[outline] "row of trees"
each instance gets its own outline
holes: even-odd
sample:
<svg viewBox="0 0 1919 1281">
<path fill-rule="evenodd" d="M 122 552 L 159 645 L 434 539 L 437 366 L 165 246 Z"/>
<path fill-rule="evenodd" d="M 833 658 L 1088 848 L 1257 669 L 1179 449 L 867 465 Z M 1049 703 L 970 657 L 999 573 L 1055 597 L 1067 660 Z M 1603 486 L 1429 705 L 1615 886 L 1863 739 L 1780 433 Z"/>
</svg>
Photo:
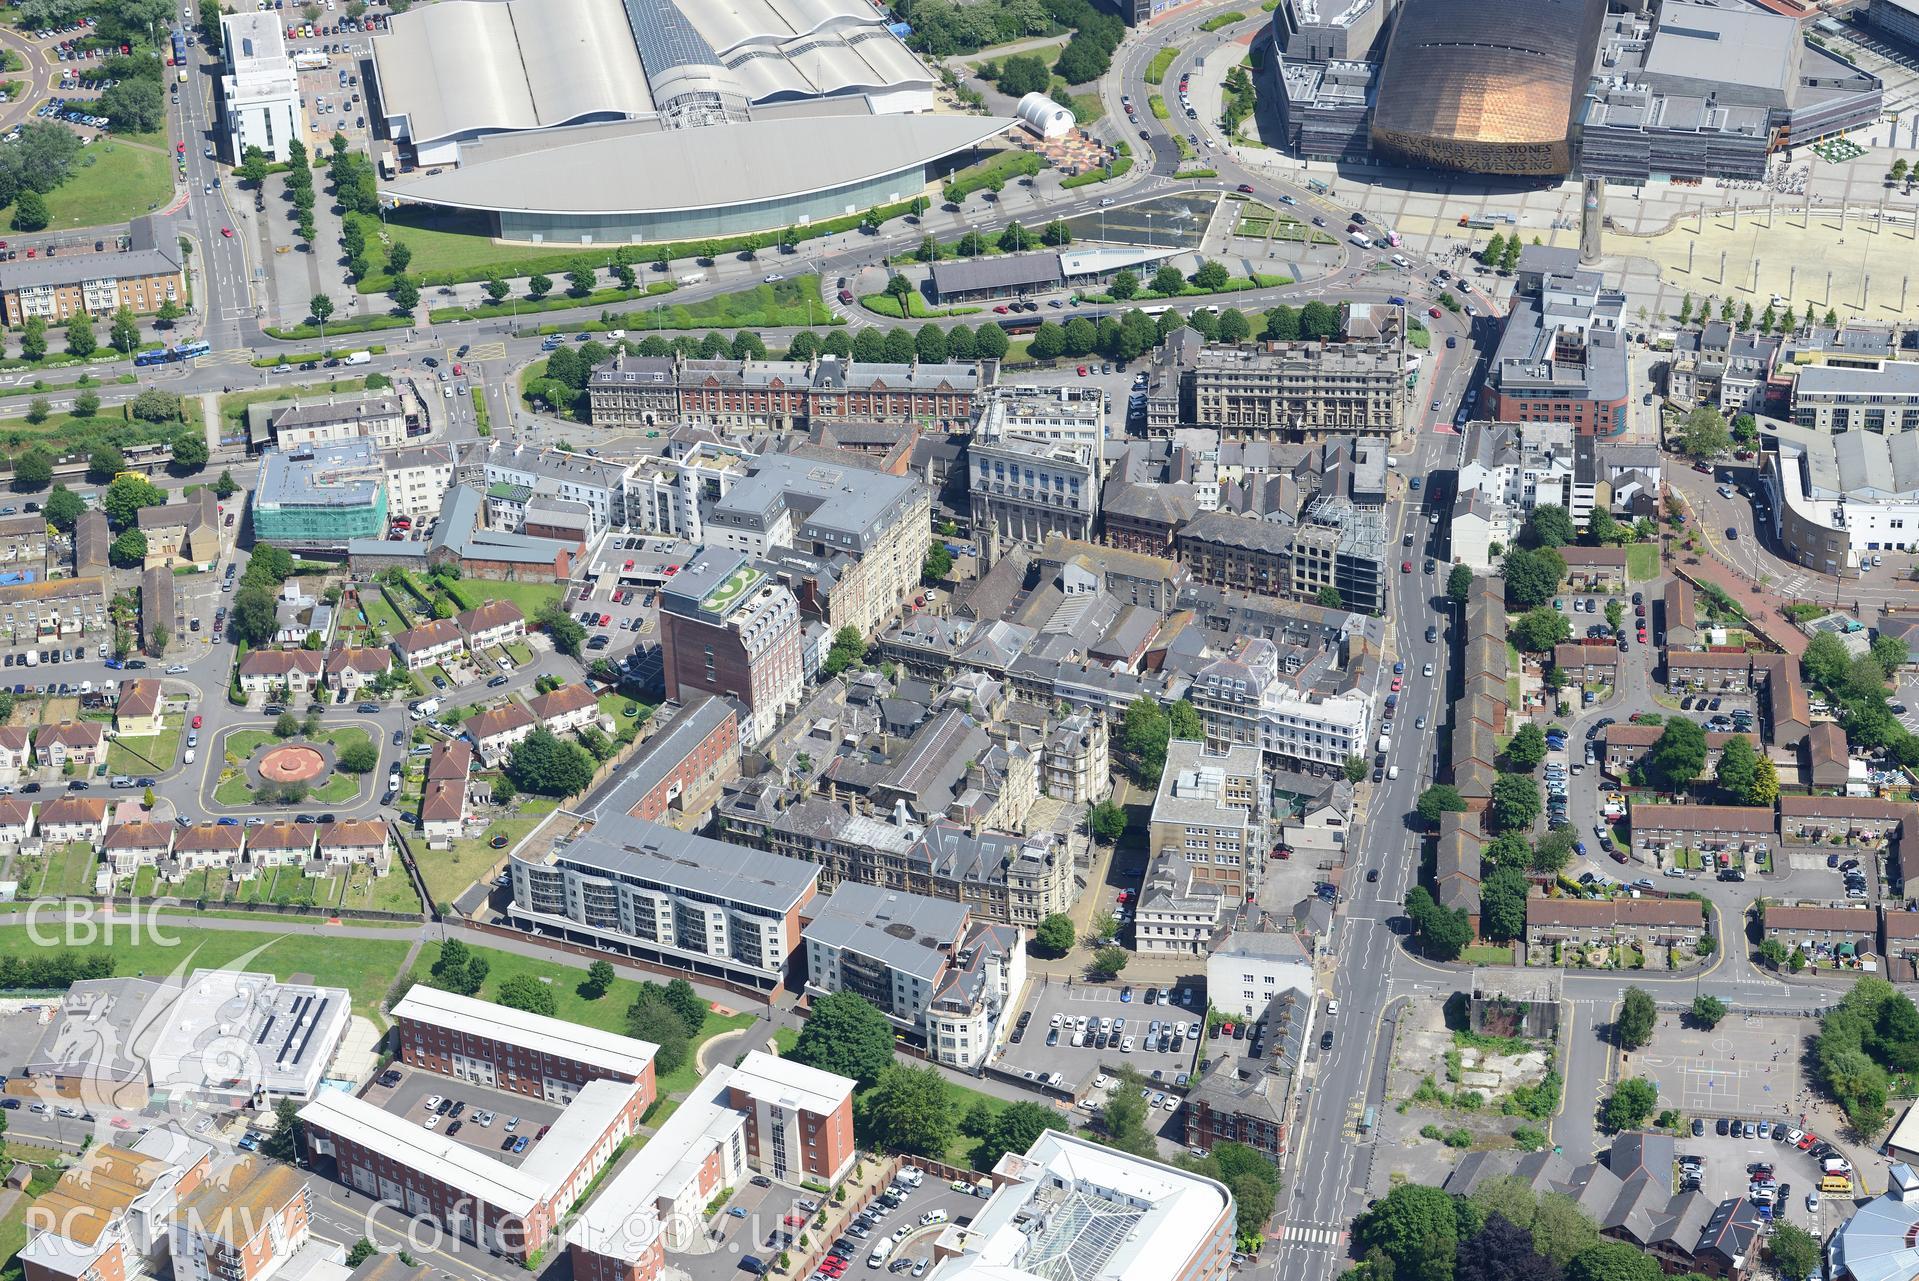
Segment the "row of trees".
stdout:
<svg viewBox="0 0 1919 1281">
<path fill-rule="evenodd" d="M 1750 302 L 1736 307 L 1731 299 L 1720 302 L 1717 310 L 1720 321 L 1747 330 L 1757 328 L 1763 333 L 1771 333 L 1776 329 L 1783 332 L 1797 328 L 1808 329 L 1819 323 L 1835 328 L 1840 321 L 1836 311 L 1828 307 L 1821 320 L 1815 305 L 1809 301 L 1801 319 L 1796 320 L 1792 307 L 1777 308 L 1769 303 L 1756 318 Z M 1688 293 L 1683 296 L 1678 321 L 1683 325 L 1697 321 L 1703 325 L 1713 314 L 1713 301 L 1710 297 L 1696 304 Z"/>
</svg>

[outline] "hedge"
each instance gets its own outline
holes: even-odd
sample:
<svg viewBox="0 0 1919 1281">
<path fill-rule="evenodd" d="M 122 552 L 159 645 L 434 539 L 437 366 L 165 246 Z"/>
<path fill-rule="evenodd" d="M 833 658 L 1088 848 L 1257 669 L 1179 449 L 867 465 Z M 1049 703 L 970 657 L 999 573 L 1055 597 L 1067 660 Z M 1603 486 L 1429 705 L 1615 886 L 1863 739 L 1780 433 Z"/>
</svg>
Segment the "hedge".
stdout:
<svg viewBox="0 0 1919 1281">
<path fill-rule="evenodd" d="M 1106 168 L 1091 170 L 1063 180 L 1061 184 L 1062 188 L 1070 189 L 1118 179 L 1128 173 L 1134 162 L 1130 155 L 1120 155 Z"/>
<path fill-rule="evenodd" d="M 603 306 L 671 292 L 679 287 L 674 281 L 655 281 L 633 289 L 613 288 L 594 291 L 582 297 L 565 294 L 538 299 L 523 299 L 517 302 L 484 303 L 471 308 L 455 307 L 433 309 L 429 313 L 430 322 L 436 324 L 494 319 L 504 315 L 510 318 L 520 312 L 534 314 L 577 307 Z"/>
<path fill-rule="evenodd" d="M 371 315 L 328 324 L 323 331 L 319 326 L 307 324 L 286 328 L 269 326 L 262 329 L 267 336 L 280 341 L 302 341 L 334 335 L 379 331 L 410 327 L 414 323 L 413 316 Z"/>
<path fill-rule="evenodd" d="M 633 263 L 652 262 L 662 253 L 670 260 L 695 258 L 709 261 L 721 255 L 776 247 L 780 243 L 781 231 L 769 231 L 721 239 L 623 247 Z M 429 272 L 415 278 L 422 286 L 435 286 L 548 274 L 556 266 L 549 258 L 528 260 L 501 259 L 482 270 Z M 794 227 L 801 241 L 837 234 L 860 227 L 866 218 L 864 212 Z M 391 286 L 391 278 L 383 273 L 371 273 L 357 284 L 358 293 L 385 293 Z M 911 200 L 876 207 L 882 221 L 890 221 L 912 212 Z"/>
<path fill-rule="evenodd" d="M 386 354 L 388 348 L 383 344 L 373 344 L 365 348 L 335 348 L 322 351 L 279 355 L 255 358 L 250 364 L 257 368 L 273 368 L 312 361 L 316 362 L 328 359 L 342 359 L 355 351 L 365 350 L 374 355 Z"/>
</svg>

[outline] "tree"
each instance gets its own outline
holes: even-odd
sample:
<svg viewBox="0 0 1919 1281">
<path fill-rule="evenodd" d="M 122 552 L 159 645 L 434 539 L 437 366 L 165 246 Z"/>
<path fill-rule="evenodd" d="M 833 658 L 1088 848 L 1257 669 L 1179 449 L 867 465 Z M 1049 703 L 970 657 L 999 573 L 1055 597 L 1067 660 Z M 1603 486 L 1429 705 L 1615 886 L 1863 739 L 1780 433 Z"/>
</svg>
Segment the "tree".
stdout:
<svg viewBox="0 0 1919 1281">
<path fill-rule="evenodd" d="M 1716 1027 L 1729 1011 L 1726 1004 L 1717 997 L 1702 994 L 1696 997 L 1692 1003 L 1689 1012 L 1696 1024 L 1709 1030 Z"/>
<path fill-rule="evenodd" d="M 1134 1069 L 1123 1067 L 1116 1073 L 1117 1083 L 1098 1119 L 1098 1128 L 1088 1136 L 1104 1145 L 1136 1155 L 1152 1157 L 1157 1155 L 1157 1144 L 1154 1136 L 1147 1129 L 1147 1103 L 1139 1094 L 1146 1084 L 1145 1079 Z"/>
<path fill-rule="evenodd" d="M 110 563 L 122 568 L 143 566 L 148 550 L 148 541 L 144 533 L 137 528 L 126 530 L 119 534 L 109 548 Z"/>
<path fill-rule="evenodd" d="M 169 465 L 177 474 L 197 471 L 205 466 L 210 456 L 204 434 L 196 428 L 180 432 L 170 442 L 170 454 Z"/>
<path fill-rule="evenodd" d="M 1556 547 L 1568 545 L 1575 541 L 1576 533 L 1570 516 L 1564 508 L 1556 504 L 1540 504 L 1533 511 L 1527 522 L 1524 539 L 1529 545 L 1535 547 Z"/>
<path fill-rule="evenodd" d="M 279 585 L 293 575 L 294 566 L 291 554 L 279 547 L 270 545 L 259 545 L 254 548 L 241 579 L 242 585 L 257 584 Z"/>
<path fill-rule="evenodd" d="M 577 743 L 561 740 L 543 726 L 537 728 L 514 748 L 504 772 L 520 792 L 562 797 L 574 795 L 584 790 L 591 781 L 595 766 L 590 756 Z"/>
<path fill-rule="evenodd" d="M 528 293 L 536 299 L 543 298 L 553 288 L 553 281 L 545 275 L 536 273 L 528 279 Z"/>
<path fill-rule="evenodd" d="M 111 482 L 125 466 L 124 455 L 120 449 L 110 444 L 103 444 L 95 447 L 89 457 L 88 478 L 99 483 Z"/>
<path fill-rule="evenodd" d="M 945 362 L 948 358 L 948 343 L 945 330 L 934 324 L 928 323 L 920 328 L 914 335 L 914 345 L 917 358 L 922 364 L 936 364 Z"/>
<path fill-rule="evenodd" d="M 1508 552 L 1502 562 L 1508 604 L 1524 609 L 1542 605 L 1551 599 L 1565 574 L 1564 560 L 1555 550 L 1548 548 L 1532 549 L 1516 549 Z"/>
<path fill-rule="evenodd" d="M 1629 1051 L 1640 1048 L 1649 1042 L 1656 1024 L 1657 1014 L 1652 998 L 1643 990 L 1636 987 L 1627 987 L 1614 1022 L 1614 1034 L 1621 1048 Z"/>
<path fill-rule="evenodd" d="M 883 1147 L 891 1151 L 933 1156 L 942 1154 L 957 1132 L 958 1120 L 950 1100 L 948 1087 L 936 1067 L 929 1065 L 917 1068 L 891 1063 L 883 1069 L 873 1090 L 862 1099 L 865 1127 Z"/>
<path fill-rule="evenodd" d="M 1478 257 L 1482 265 L 1496 269 L 1500 266 L 1505 246 L 1504 237 L 1496 231 L 1482 249 Z"/>
<path fill-rule="evenodd" d="M 1481 934 L 1496 942 L 1508 942 L 1524 936 L 1528 895 L 1532 885 L 1525 872 L 1517 868 L 1499 867 L 1484 877 L 1481 890 Z"/>
<path fill-rule="evenodd" d="M 1533 771 L 1544 759 L 1547 752 L 1547 745 L 1543 731 L 1536 723 L 1526 722 L 1509 739 L 1505 752 L 1508 763 L 1524 771 Z"/>
<path fill-rule="evenodd" d="M 1091 319 L 1081 316 L 1070 319 L 1063 328 L 1064 350 L 1066 355 L 1077 357 L 1087 355 L 1093 351 L 1097 341 L 1097 330 Z"/>
<path fill-rule="evenodd" d="M 1171 726 L 1165 710 L 1153 699 L 1141 696 L 1128 706 L 1121 725 L 1121 746 L 1134 763 L 1134 774 L 1141 783 L 1156 783 L 1164 766 L 1167 745 L 1171 737 Z"/>
<path fill-rule="evenodd" d="M 236 639 L 256 647 L 270 641 L 277 631 L 277 607 L 275 594 L 272 589 L 261 584 L 242 588 L 235 594 L 228 622 L 229 633 Z"/>
<path fill-rule="evenodd" d="M 133 417 L 145 422 L 158 423 L 177 422 L 182 418 L 180 394 L 155 388 L 149 388 L 137 394 L 130 404 Z"/>
<path fill-rule="evenodd" d="M 1491 811 L 1494 829 L 1498 831 L 1520 831 L 1531 827 L 1541 813 L 1542 803 L 1539 783 L 1529 774 L 1501 772 L 1496 775 L 1492 790 Z"/>
<path fill-rule="evenodd" d="M 28 317 L 23 327 L 21 346 L 21 357 L 31 361 L 37 361 L 44 358 L 48 350 L 46 334 L 47 328 L 46 320 L 43 316 L 36 315 Z"/>
<path fill-rule="evenodd" d="M 53 463 L 50 455 L 43 449 L 32 447 L 15 457 L 13 464 L 13 488 L 22 492 L 36 492 L 46 488 L 51 484 Z"/>
<path fill-rule="evenodd" d="M 1570 638 L 1572 632 L 1570 620 L 1562 613 L 1548 605 L 1538 605 L 1526 611 L 1512 626 L 1512 639 L 1521 650 L 1542 654 Z"/>
<path fill-rule="evenodd" d="M 261 186 L 268 175 L 271 161 L 263 150 L 256 146 L 248 146 L 245 150 L 241 162 L 235 169 L 235 176 L 242 181 L 251 183 L 257 188 Z"/>
<path fill-rule="evenodd" d="M 1336 587 L 1328 585 L 1319 589 L 1315 595 L 1315 603 L 1322 607 L 1330 609 L 1343 609 L 1343 596 Z"/>
<path fill-rule="evenodd" d="M 269 1157 L 290 1164 L 300 1156 L 303 1125 L 298 1116 L 299 1106 L 292 1098 L 283 1097 L 274 1105 L 275 1125 L 273 1130 L 260 1144 L 261 1151 Z"/>
<path fill-rule="evenodd" d="M 493 277 L 485 281 L 482 286 L 483 291 L 492 302 L 498 303 L 504 300 L 510 292 L 510 287 L 507 282 L 497 277 Z"/>
<path fill-rule="evenodd" d="M 1693 313 L 1693 301 L 1689 293 L 1683 296 L 1678 316 L 1678 321 L 1682 326 L 1690 324 Z"/>
<path fill-rule="evenodd" d="M 84 359 L 90 357 L 98 348 L 98 341 L 94 331 L 91 317 L 86 312 L 76 312 L 69 320 L 65 328 L 67 351 L 74 356 Z"/>
<path fill-rule="evenodd" d="M 590 1000 L 599 1000 L 609 991 L 616 978 L 616 974 L 610 963 L 602 959 L 594 961 L 588 968 L 586 980 L 580 985 L 580 992 Z"/>
<path fill-rule="evenodd" d="M 409 266 L 413 255 L 410 246 L 405 242 L 396 240 L 387 251 L 387 264 L 389 273 L 396 276 L 404 273 Z"/>
<path fill-rule="evenodd" d="M 164 505 L 165 493 L 142 476 L 126 475 L 114 479 L 107 489 L 101 505 L 114 529 L 123 529 L 133 524 L 140 508 Z"/>
<path fill-rule="evenodd" d="M 45 502 L 43 512 L 49 524 L 65 532 L 71 532 L 78 518 L 87 509 L 84 500 L 64 486 L 54 486 Z"/>
<path fill-rule="evenodd" d="M 13 230 L 20 232 L 30 232 L 42 230 L 49 224 L 49 215 L 44 198 L 36 191 L 29 189 L 20 191 L 15 200 L 11 225 Z"/>
<path fill-rule="evenodd" d="M 1700 405 L 1673 425 L 1673 443 L 1680 452 L 1696 460 L 1709 460 L 1726 452 L 1730 446 L 1730 434 L 1725 416 L 1710 405 Z"/>
<path fill-rule="evenodd" d="M 450 938 L 442 944 L 440 953 L 430 967 L 428 980 L 431 986 L 460 995 L 472 996 L 478 993 L 486 979 L 490 966 L 484 955 L 470 947 L 459 938 Z"/>
<path fill-rule="evenodd" d="M 1071 918 L 1063 913 L 1052 913 L 1042 919 L 1035 930 L 1034 939 L 1035 946 L 1042 954 L 1056 958 L 1065 956 L 1073 947 L 1076 937 L 1075 927 Z"/>
<path fill-rule="evenodd" d="M 1660 736 L 1645 756 L 1642 767 L 1647 777 L 1658 785 L 1674 791 L 1691 783 L 1704 767 L 1707 751 L 1703 728 L 1696 722 L 1680 716 L 1666 721 Z"/>
<path fill-rule="evenodd" d="M 1095 950 L 1088 967 L 1093 977 L 1103 980 L 1112 980 L 1124 969 L 1131 955 L 1122 948 L 1108 945 Z"/>
<path fill-rule="evenodd" d="M 1788 960 L 1788 951 L 1779 939 L 1768 937 L 1760 942 L 1754 953 L 1764 962 L 1776 969 L 1785 965 Z"/>
<path fill-rule="evenodd" d="M 350 1268 L 356 1268 L 377 1252 L 377 1248 L 371 1240 L 362 1235 L 349 1250 L 346 1256 L 346 1265 Z"/>
<path fill-rule="evenodd" d="M 1748 805 L 1769 807 L 1775 804 L 1779 798 L 1780 786 L 1777 768 L 1770 758 L 1761 756 L 1756 759 L 1753 780 L 1744 797 Z"/>
<path fill-rule="evenodd" d="M 1001 64 L 997 84 L 1001 92 L 1016 98 L 1035 92 L 1044 93 L 1050 87 L 1051 73 L 1042 58 L 1030 54 L 1008 56 Z"/>
<path fill-rule="evenodd" d="M 585 628 L 555 602 L 548 602 L 538 613 L 536 620 L 552 639 L 556 649 L 571 657 L 578 657 L 586 637 Z"/>
<path fill-rule="evenodd" d="M 496 1002 L 508 1007 L 550 1017 L 557 1013 L 557 1002 L 549 985 L 530 974 L 519 974 L 506 979 L 501 983 L 495 998 Z"/>
<path fill-rule="evenodd" d="M 1124 810 L 1109 799 L 1096 804 L 1088 814 L 1088 827 L 1097 840 L 1108 845 L 1115 844 L 1125 830 L 1126 818 Z"/>
<path fill-rule="evenodd" d="M 214 489 L 217 497 L 223 501 L 231 497 L 238 492 L 238 486 L 230 471 L 224 469 L 214 483 Z"/>
<path fill-rule="evenodd" d="M 272 731 L 276 737 L 283 739 L 294 737 L 300 732 L 300 721 L 291 711 L 282 711 L 276 719 Z"/>
<path fill-rule="evenodd" d="M 857 628 L 847 624 L 836 632 L 830 646 L 827 658 L 821 669 L 823 675 L 829 677 L 836 676 L 863 660 L 866 648 L 866 641 Z"/>
<path fill-rule="evenodd" d="M 188 313 L 174 298 L 164 298 L 155 313 L 156 323 L 163 328 L 170 328 Z"/>
<path fill-rule="evenodd" d="M 131 309 L 123 306 L 116 311 L 110 324 L 109 341 L 112 347 L 124 355 L 131 355 L 140 342 L 141 336 L 138 322 Z"/>
<path fill-rule="evenodd" d="M 1442 960 L 1454 960 L 1471 938 L 1471 926 L 1464 910 L 1449 910 L 1439 905 L 1424 887 L 1415 886 L 1409 893 L 1405 902 L 1407 911 L 1426 955 Z"/>
<path fill-rule="evenodd" d="M 311 316 L 323 329 L 326 322 L 335 311 L 335 304 L 325 293 L 317 293 L 309 300 L 309 312 Z"/>
<path fill-rule="evenodd" d="M 370 740 L 362 738 L 349 743 L 338 755 L 337 762 L 340 769 L 351 774 L 366 774 L 376 769 L 379 763 L 379 751 Z"/>
<path fill-rule="evenodd" d="M 1605 1241 L 1586 1248 L 1572 1258 L 1565 1268 L 1565 1281 L 1662 1281 L 1662 1272 L 1656 1260 L 1636 1246 L 1617 1241 Z"/>
<path fill-rule="evenodd" d="M 409 314 L 418 306 L 420 295 L 418 284 L 407 276 L 395 276 L 389 294 L 396 310 Z"/>
<path fill-rule="evenodd" d="M 645 983 L 626 1012 L 625 1021 L 628 1034 L 657 1045 L 654 1063 L 656 1073 L 670 1073 L 686 1062 L 690 1052 L 690 1041 L 681 1018 L 666 1001 L 662 990 L 657 984 Z"/>
<path fill-rule="evenodd" d="M 921 582 L 930 586 L 941 582 L 951 573 L 954 561 L 953 555 L 944 544 L 936 542 L 930 545 L 922 566 Z"/>
<path fill-rule="evenodd" d="M 1457 787 L 1450 784 L 1434 784 L 1423 791 L 1416 803 L 1416 808 L 1423 821 L 1430 826 L 1437 826 L 1441 820 L 1441 815 L 1447 812 L 1466 813 L 1468 808 Z"/>
<path fill-rule="evenodd" d="M 1606 1127 L 1616 1132 L 1638 1129 L 1650 1118 L 1657 1104 L 1657 1091 L 1652 1082 L 1644 1078 L 1635 1077 L 1619 1081 L 1604 1108 L 1603 1120 Z"/>
<path fill-rule="evenodd" d="M 1716 780 L 1722 788 L 1742 800 L 1750 793 L 1757 768 L 1757 754 L 1749 741 L 1743 737 L 1734 737 L 1727 741 L 1715 770 Z"/>
<path fill-rule="evenodd" d="M 679 1018 L 689 1037 L 697 1036 L 703 1027 L 708 1013 L 708 1003 L 700 997 L 687 980 L 675 978 L 662 987 L 662 998 Z"/>
<path fill-rule="evenodd" d="M 886 1067 L 894 1060 L 894 1034 L 884 1015 L 865 998 L 850 992 L 837 992 L 818 999 L 788 1057 L 803 1064 L 855 1079 L 863 1086 L 875 1084 Z"/>
<path fill-rule="evenodd" d="M 1183 293 L 1187 282 L 1176 266 L 1169 263 L 1158 268 L 1152 278 L 1150 286 L 1150 292 L 1167 296 L 1174 296 Z"/>
<path fill-rule="evenodd" d="M 1819 1275 L 1822 1252 L 1818 1239 L 1797 1225 L 1781 1221 L 1775 1224 L 1770 1243 L 1774 1268 L 1781 1278 L 1792 1281 Z"/>
<path fill-rule="evenodd" d="M 978 1125 L 977 1142 L 972 1155 L 974 1168 L 990 1171 L 1007 1152 L 1024 1153 L 1043 1132 L 1050 1130 L 1064 1131 L 1069 1128 L 1055 1109 L 1040 1103 L 1029 1101 L 1015 1101 L 995 1114 L 987 1116 Z"/>
<path fill-rule="evenodd" d="M 1471 569 L 1465 564 L 1455 564 L 1449 571 L 1447 581 L 1447 596 L 1457 603 L 1464 604 L 1467 600 L 1472 587 L 1473 575 Z"/>
<path fill-rule="evenodd" d="M 1439 1188 L 1413 1183 L 1400 1183 L 1354 1222 L 1354 1236 L 1363 1255 L 1379 1250 L 1391 1264 L 1396 1281 L 1452 1281 L 1459 1233 L 1460 1208 L 1453 1198 Z"/>
<path fill-rule="evenodd" d="M 1553 1262 L 1535 1249 L 1531 1234 L 1499 1212 L 1487 1214 L 1482 1228 L 1472 1237 L 1462 1241 L 1458 1249 L 1455 1274 L 1458 1281 L 1559 1281 L 1561 1271 Z"/>
</svg>

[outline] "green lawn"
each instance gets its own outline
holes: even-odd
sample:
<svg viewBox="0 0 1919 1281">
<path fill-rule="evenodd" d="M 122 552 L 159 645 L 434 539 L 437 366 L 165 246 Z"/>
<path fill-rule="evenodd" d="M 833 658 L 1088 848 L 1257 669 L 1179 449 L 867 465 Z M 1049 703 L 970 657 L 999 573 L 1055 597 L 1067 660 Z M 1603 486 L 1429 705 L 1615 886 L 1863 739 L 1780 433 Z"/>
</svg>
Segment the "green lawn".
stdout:
<svg viewBox="0 0 1919 1281">
<path fill-rule="evenodd" d="M 655 711 L 655 706 L 628 698 L 615 692 L 609 692 L 599 696 L 598 705 L 603 713 L 613 718 L 618 728 L 617 737 L 622 743 L 631 741 Z M 634 715 L 627 715 L 628 709 L 634 709 Z"/>
<path fill-rule="evenodd" d="M 310 793 L 310 800 L 322 804 L 339 804 L 358 796 L 363 780 L 371 776 L 356 776 L 336 769 L 321 785 Z M 228 759 L 243 763 L 262 745 L 279 741 L 272 733 L 256 730 L 240 730 L 227 735 L 222 747 Z M 253 793 L 244 770 L 238 770 L 220 783 L 214 792 L 217 803 L 229 806 L 245 805 L 252 801 Z M 321 730 L 317 738 L 332 744 L 338 753 L 356 742 L 373 742 L 367 731 L 355 725 Z"/>
<path fill-rule="evenodd" d="M 893 295 L 884 293 L 864 295 L 859 300 L 862 307 L 877 314 L 896 319 L 930 319 L 978 313 L 982 308 L 966 306 L 940 309 L 929 308 L 920 293 L 916 290 L 906 294 L 907 314 L 902 315 L 899 299 Z"/>
<path fill-rule="evenodd" d="M 166 153 L 113 142 L 91 145 L 82 150 L 67 181 L 45 195 L 51 230 L 106 226 L 147 214 L 156 205 L 165 203 L 173 194 Z M 0 210 L 0 216 L 11 217 L 10 208 Z"/>
<path fill-rule="evenodd" d="M 181 736 L 181 730 L 176 726 L 162 729 L 159 734 L 148 736 L 122 736 L 109 743 L 107 765 L 110 774 L 140 775 L 172 768 L 177 757 Z"/>
<path fill-rule="evenodd" d="M 88 842 L 73 842 L 44 854 L 39 859 L 23 862 L 22 884 L 25 897 L 58 897 L 92 892 L 97 858 Z"/>
<path fill-rule="evenodd" d="M 519 840 L 545 820 L 555 807 L 555 802 L 546 798 L 524 798 L 516 805 L 513 817 L 496 820 L 480 837 L 456 841 L 450 850 L 429 850 L 421 843 L 415 848 L 415 860 L 428 892 L 438 904 L 449 904 L 477 879 L 489 872 Z M 506 836 L 506 844 L 498 849 L 491 848 L 491 840 L 496 836 Z"/>
<path fill-rule="evenodd" d="M 522 641 L 508 643 L 503 647 L 510 658 L 518 665 L 524 665 L 533 661 L 533 652 L 530 646 Z"/>
<path fill-rule="evenodd" d="M 1657 577 L 1659 572 L 1658 544 L 1652 542 L 1630 544 L 1626 545 L 1628 579 L 1635 582 L 1648 581 Z"/>
<path fill-rule="evenodd" d="M 52 1188 L 59 1178 L 60 1170 L 50 1165 L 35 1166 L 26 1190 L 0 1220 L 0 1273 L 15 1274 L 18 1270 L 13 1267 L 14 1259 L 27 1241 L 26 1219 L 29 1208 L 36 1199 Z M 16 1159 L 25 1159 L 17 1144 L 9 1144 L 9 1157 Z"/>
<path fill-rule="evenodd" d="M 1459 959 L 1466 964 L 1491 965 L 1510 965 L 1514 963 L 1514 948 L 1510 945 L 1477 945 L 1464 948 Z"/>
<path fill-rule="evenodd" d="M 471 947 L 472 951 L 486 958 L 489 965 L 488 976 L 479 994 L 482 999 L 495 999 L 501 984 L 510 978 L 525 975 L 545 982 L 555 998 L 556 1018 L 624 1035 L 626 1012 L 640 992 L 639 981 L 619 977 L 602 997 L 590 999 L 579 990 L 586 979 L 586 968 L 484 947 Z M 751 1012 L 723 1016 L 710 1011 L 693 1047 L 716 1035 L 750 1025 L 756 1017 Z M 692 1065 L 696 1055 L 691 1053 L 682 1069 L 655 1082 L 660 1097 L 690 1089 L 699 1079 Z M 423 945 L 413 970 L 417 979 L 427 976 L 442 947 L 435 942 Z"/>
<path fill-rule="evenodd" d="M 943 190 L 949 200 L 955 195 L 962 197 L 990 187 L 995 181 L 1008 185 L 1020 177 L 1037 174 L 1045 165 L 1036 153 L 1010 149 L 997 152 L 980 161 L 956 171 L 946 179 Z"/>
<path fill-rule="evenodd" d="M 371 940 L 322 934 L 268 935 L 255 932 L 211 930 L 184 926 L 128 937 L 116 935 L 110 950 L 120 977 L 237 965 L 268 972 L 285 979 L 295 974 L 310 974 L 319 984 L 346 988 L 352 996 L 356 1012 L 372 1016 L 409 950 L 408 940 Z M 24 954 L 40 950 L 29 936 L 29 926 L 0 926 L 0 953 Z"/>
<path fill-rule="evenodd" d="M 382 630 L 390 638 L 405 632 L 407 628 L 378 591 L 362 592 L 359 598 L 361 609 L 369 626 Z"/>
<path fill-rule="evenodd" d="M 517 605 L 530 623 L 547 603 L 559 600 L 564 592 L 560 584 L 551 583 L 495 581 L 491 580 L 462 579 L 445 583 L 445 589 L 463 609 L 471 609 L 488 600 L 502 600 Z"/>
</svg>

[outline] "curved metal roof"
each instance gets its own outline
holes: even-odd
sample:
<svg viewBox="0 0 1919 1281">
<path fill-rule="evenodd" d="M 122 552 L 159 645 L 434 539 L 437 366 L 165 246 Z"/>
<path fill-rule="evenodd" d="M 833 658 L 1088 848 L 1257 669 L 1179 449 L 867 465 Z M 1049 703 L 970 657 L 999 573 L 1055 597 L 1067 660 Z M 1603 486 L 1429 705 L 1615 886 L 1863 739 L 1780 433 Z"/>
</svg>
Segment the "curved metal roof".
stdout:
<svg viewBox="0 0 1919 1281">
<path fill-rule="evenodd" d="M 646 78 L 623 7 L 615 0 L 446 0 L 394 16 L 389 32 L 372 41 L 384 106 L 390 115 L 406 115 L 414 143 L 500 131 L 546 128 L 596 116 L 629 117 L 648 114 L 654 109 Z"/>
<path fill-rule="evenodd" d="M 1399 11 L 1386 53 L 1372 123 L 1374 147 L 1415 162 L 1470 171 L 1518 174 L 1564 172 L 1570 167 L 1570 136 L 1575 106 L 1583 93 L 1593 63 L 1606 0 L 1409 0 Z"/>
<path fill-rule="evenodd" d="M 1015 125 L 1012 120 L 974 115 L 802 115 L 695 129 L 632 131 L 465 163 L 454 169 L 382 185 L 382 192 L 398 200 L 468 209 L 556 215 L 686 211 L 724 208 L 831 191 L 870 178 L 904 171 L 984 142 Z"/>
</svg>

